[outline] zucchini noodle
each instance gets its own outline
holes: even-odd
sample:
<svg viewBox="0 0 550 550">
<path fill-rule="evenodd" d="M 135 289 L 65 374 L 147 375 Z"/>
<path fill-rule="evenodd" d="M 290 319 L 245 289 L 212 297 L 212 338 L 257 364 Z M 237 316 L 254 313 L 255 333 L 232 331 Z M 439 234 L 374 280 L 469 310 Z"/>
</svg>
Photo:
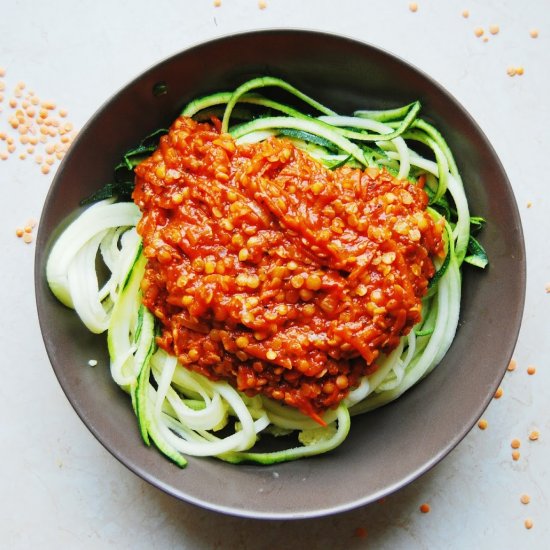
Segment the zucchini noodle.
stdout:
<svg viewBox="0 0 550 550">
<path fill-rule="evenodd" d="M 84 211 L 64 231 L 51 250 L 45 274 L 52 292 L 64 305 L 74 309 L 86 327 L 94 333 L 107 332 L 111 377 L 130 396 L 142 439 L 146 445 L 154 444 L 161 452 L 180 467 L 186 466 L 186 456 L 214 456 L 231 463 L 248 462 L 271 464 L 324 453 L 342 444 L 350 429 L 350 416 L 369 411 L 396 399 L 435 368 L 450 347 L 458 325 L 461 293 L 461 264 L 466 257 L 470 240 L 470 215 L 462 181 L 450 149 L 436 129 L 419 117 L 420 102 L 384 111 L 358 111 L 352 116 L 341 116 L 280 79 L 265 77 L 246 82 L 233 92 L 222 92 L 192 101 L 183 111 L 183 116 L 206 117 L 212 109 L 221 109 L 223 130 L 229 131 L 237 143 L 254 143 L 272 136 L 284 136 L 330 169 L 348 162 L 353 166 L 385 168 L 400 179 L 425 180 L 430 202 L 429 211 L 436 220 L 444 214 L 446 259 L 433 259 L 437 272 L 422 303 L 422 320 L 406 335 L 392 352 L 377 359 L 378 370 L 362 378 L 337 407 L 322 414 L 325 427 L 298 410 L 261 395 L 250 398 L 223 381 L 213 381 L 182 366 L 177 359 L 155 345 L 156 322 L 152 313 L 142 304 L 140 284 L 147 265 L 136 226 L 142 214 L 133 202 L 116 202 L 114 197 L 101 200 Z M 304 105 L 305 112 L 250 91 L 276 86 Z M 294 433 L 298 440 L 279 439 L 282 449 L 270 452 L 256 451 L 257 440 L 266 433 L 276 436 Z M 261 116 L 242 120 L 239 107 L 262 110 Z M 97 269 L 98 256 L 109 274 L 100 286 Z M 419 142 L 433 157 L 424 159 L 413 146 Z M 128 167 L 134 166 L 128 157 L 124 159 Z"/>
</svg>

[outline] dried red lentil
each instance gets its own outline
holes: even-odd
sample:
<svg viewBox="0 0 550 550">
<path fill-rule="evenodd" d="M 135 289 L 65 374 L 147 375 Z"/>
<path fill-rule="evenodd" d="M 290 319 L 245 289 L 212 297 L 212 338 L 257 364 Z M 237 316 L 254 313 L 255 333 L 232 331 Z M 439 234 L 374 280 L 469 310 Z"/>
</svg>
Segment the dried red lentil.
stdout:
<svg viewBox="0 0 550 550">
<path fill-rule="evenodd" d="M 37 222 L 34 218 L 30 218 L 23 227 L 17 227 L 15 233 L 18 238 L 21 238 L 24 243 L 29 244 L 33 241 L 33 237 L 32 233 L 34 228 L 37 224 Z"/>
<path fill-rule="evenodd" d="M 427 503 L 422 503 L 419 508 L 422 513 L 429 513 L 431 509 L 430 505 Z"/>
<path fill-rule="evenodd" d="M 144 302 L 164 326 L 158 345 L 177 356 L 182 364 L 213 379 L 225 379 L 249 395 L 263 394 L 297 408 L 320 421 L 318 414 L 340 402 L 365 374 L 375 371 L 378 354 L 390 351 L 421 317 L 421 299 L 435 270 L 430 256 L 443 253 L 442 228 L 425 211 L 428 199 L 420 185 L 398 180 L 383 170 L 343 167 L 330 171 L 286 140 L 273 138 L 258 144 L 236 145 L 230 135 L 220 135 L 218 126 L 179 117 L 161 140 L 156 152 L 136 168 L 135 202 L 144 213 L 138 226 L 148 263 L 142 285 Z"/>
<path fill-rule="evenodd" d="M 520 457 L 520 452 L 516 450 L 515 449 L 512 453 L 512 457 L 514 461 L 518 461 Z"/>
<path fill-rule="evenodd" d="M 7 113 L 6 122 L 9 132 L 7 136 L 5 132 L 0 132 L 1 139 L 6 141 L 8 146 L 5 151 L 0 151 L 0 160 L 6 160 L 15 153 L 19 160 L 26 160 L 30 154 L 35 153 L 34 148 L 25 147 L 25 152 L 17 151 L 17 142 L 24 146 L 30 144 L 34 146 L 38 144 L 44 144 L 44 148 L 60 147 L 50 161 L 50 166 L 54 164 L 57 160 L 61 160 L 74 136 L 71 123 L 65 123 L 61 128 L 61 121 L 60 117 L 65 118 L 68 114 L 65 109 L 56 110 L 56 104 L 51 101 L 41 101 L 32 90 L 28 90 L 25 82 L 18 82 L 11 92 L 11 96 L 6 99 L 11 112 Z M 60 136 L 67 137 L 67 148 L 61 148 Z M 4 80 L 0 80 L 0 91 L 6 90 L 6 84 Z M 50 169 L 41 166 L 41 171 L 45 174 L 49 173 Z M 0 102 L 4 100 L 3 92 L 0 96 Z"/>
<path fill-rule="evenodd" d="M 478 425 L 479 429 L 484 430 L 488 427 L 488 423 L 487 420 L 483 419 L 480 419 L 478 423 Z"/>
<path fill-rule="evenodd" d="M 537 430 L 532 430 L 529 434 L 529 439 L 532 441 L 536 441 L 538 440 L 540 436 L 540 432 Z"/>
</svg>

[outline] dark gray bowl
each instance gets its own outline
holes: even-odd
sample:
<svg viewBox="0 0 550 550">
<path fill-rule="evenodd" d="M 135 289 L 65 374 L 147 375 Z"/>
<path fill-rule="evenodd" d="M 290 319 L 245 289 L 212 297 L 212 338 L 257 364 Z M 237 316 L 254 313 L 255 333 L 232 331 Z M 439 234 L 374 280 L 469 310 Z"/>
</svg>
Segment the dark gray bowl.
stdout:
<svg viewBox="0 0 550 550">
<path fill-rule="evenodd" d="M 214 40 L 183 52 L 151 68 L 119 92 L 96 113 L 82 131 L 59 169 L 45 204 L 36 245 L 36 297 L 43 338 L 57 378 L 75 410 L 97 439 L 132 471 L 159 488 L 179 498 L 221 512 L 256 518 L 304 518 L 339 512 L 369 503 L 402 487 L 434 466 L 466 435 L 487 406 L 504 373 L 516 342 L 522 314 L 525 288 L 525 254 L 520 220 L 509 181 L 492 147 L 471 117 L 440 85 L 406 63 L 369 45 L 332 35 L 293 29 L 247 33 Z M 226 464 L 214 459 L 190 458 L 187 469 L 181 470 L 141 442 L 129 399 L 110 379 L 105 338 L 90 335 L 74 314 L 55 300 L 45 283 L 44 272 L 48 252 L 61 227 L 79 211 L 79 201 L 111 179 L 113 167 L 122 153 L 154 129 L 170 124 L 187 101 L 199 95 L 237 86 L 248 78 L 265 73 L 281 77 L 344 114 L 356 109 L 398 106 L 420 98 L 424 116 L 431 118 L 448 140 L 462 172 L 473 213 L 489 220 L 481 238 L 492 263 L 486 271 L 465 268 L 460 326 L 455 341 L 437 370 L 397 401 L 377 411 L 353 419 L 350 437 L 338 450 L 323 456 L 270 467 Z M 154 95 L 156 83 L 165 82 L 168 93 Z M 100 361 L 96 369 L 86 366 L 91 357 Z"/>
</svg>

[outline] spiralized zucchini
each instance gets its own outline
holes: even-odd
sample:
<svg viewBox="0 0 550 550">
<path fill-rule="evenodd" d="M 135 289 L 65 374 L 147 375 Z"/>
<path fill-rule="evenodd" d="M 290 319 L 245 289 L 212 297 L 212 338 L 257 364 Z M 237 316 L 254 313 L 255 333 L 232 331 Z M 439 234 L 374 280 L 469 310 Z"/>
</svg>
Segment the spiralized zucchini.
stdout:
<svg viewBox="0 0 550 550">
<path fill-rule="evenodd" d="M 461 178 L 449 147 L 436 129 L 419 116 L 420 102 L 384 111 L 358 111 L 352 116 L 341 116 L 278 78 L 264 77 L 248 81 L 233 92 L 223 92 L 192 101 L 181 114 L 201 119 L 215 113 L 223 118 L 222 130 L 229 131 L 238 143 L 261 141 L 269 136 L 284 136 L 331 169 L 346 162 L 363 167 L 375 166 L 389 170 L 400 179 L 426 177 L 431 213 L 435 218 L 446 215 L 445 241 L 447 257 L 435 260 L 437 272 L 423 301 L 423 318 L 389 355 L 380 357 L 377 371 L 363 378 L 338 407 L 323 414 L 324 427 L 297 410 L 262 396 L 247 397 L 224 382 L 215 382 L 188 370 L 155 344 L 155 318 L 142 304 L 140 284 L 147 263 L 141 252 L 141 241 L 135 229 L 141 214 L 135 204 L 107 198 L 90 207 L 67 227 L 50 252 L 46 273 L 50 289 L 63 304 L 74 309 L 89 331 L 107 334 L 112 379 L 130 395 L 142 438 L 148 446 L 152 441 L 164 455 L 183 468 L 186 463 L 184 456 L 215 456 L 230 463 L 249 462 L 272 464 L 327 452 L 342 444 L 350 429 L 350 415 L 364 413 L 396 399 L 436 367 L 452 343 L 458 323 L 461 292 L 461 265 L 465 258 L 478 266 L 487 262 L 480 244 L 471 251 L 470 214 Z M 298 443 L 284 443 L 280 451 L 260 452 L 253 448 L 262 434 L 283 435 L 297 431 Z M 301 102 L 312 115 L 251 91 L 274 86 L 283 89 Z M 100 286 L 96 269 L 98 254 L 109 272 L 108 280 Z M 244 120 L 239 108 L 263 109 L 262 116 Z M 414 150 L 416 142 L 432 151 L 432 158 L 424 158 Z M 128 155 L 124 160 L 129 169 L 135 165 Z M 103 197 L 116 192 L 116 185 L 110 187 Z M 149 150 L 140 145 L 137 158 Z"/>
</svg>

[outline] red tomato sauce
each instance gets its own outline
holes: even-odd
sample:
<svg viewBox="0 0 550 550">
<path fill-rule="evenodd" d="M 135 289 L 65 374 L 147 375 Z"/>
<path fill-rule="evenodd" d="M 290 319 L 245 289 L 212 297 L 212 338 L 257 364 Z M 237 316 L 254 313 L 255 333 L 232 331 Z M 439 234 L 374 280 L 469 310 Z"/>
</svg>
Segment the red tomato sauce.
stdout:
<svg viewBox="0 0 550 550">
<path fill-rule="evenodd" d="M 218 121 L 202 124 L 181 116 L 161 139 L 158 149 L 136 168 L 136 186 L 133 197 L 143 214 L 138 226 L 148 263 L 142 284 L 143 300 L 163 326 L 157 344 L 177 357 L 184 366 L 215 380 L 225 380 L 251 397 L 259 393 L 296 408 L 319 421 L 319 415 L 340 402 L 365 374 L 375 372 L 380 354 L 390 352 L 421 318 L 421 299 L 435 270 L 430 257 L 443 254 L 442 227 L 425 211 L 429 199 L 421 185 L 397 179 L 384 170 L 343 167 L 331 171 L 286 139 L 272 138 L 257 144 L 236 145 L 230 135 L 220 134 Z"/>
</svg>

